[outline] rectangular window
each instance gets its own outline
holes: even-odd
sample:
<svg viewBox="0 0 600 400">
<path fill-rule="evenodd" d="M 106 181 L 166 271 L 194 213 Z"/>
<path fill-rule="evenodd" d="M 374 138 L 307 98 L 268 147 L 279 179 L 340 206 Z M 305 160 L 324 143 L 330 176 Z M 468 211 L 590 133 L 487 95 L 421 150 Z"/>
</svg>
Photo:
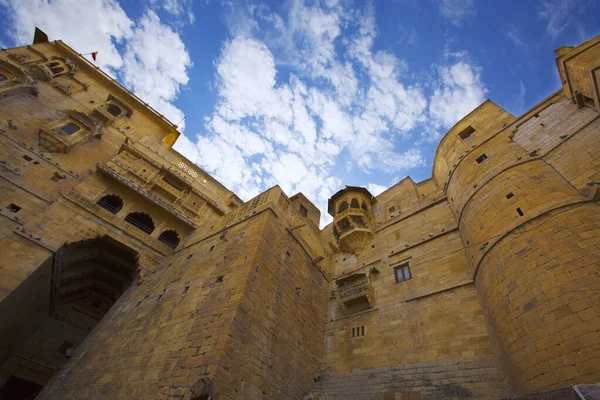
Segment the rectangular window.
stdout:
<svg viewBox="0 0 600 400">
<path fill-rule="evenodd" d="M 27 155 L 23 155 L 23 159 L 24 159 L 29 162 L 30 161 L 34 160 L 33 159 Z"/>
<path fill-rule="evenodd" d="M 461 139 L 466 140 L 470 138 L 471 136 L 475 131 L 475 129 L 471 126 L 469 126 L 466 128 L 457 135 L 461 138 Z"/>
<path fill-rule="evenodd" d="M 488 158 L 486 154 L 485 153 L 483 154 L 476 159 L 477 163 L 479 164 L 486 160 Z"/>
<path fill-rule="evenodd" d="M 13 203 L 11 203 L 7 208 L 8 210 L 14 213 L 16 213 L 21 210 L 21 207 Z"/>
<path fill-rule="evenodd" d="M 396 278 L 396 283 L 400 283 L 411 279 L 411 275 L 409 263 L 405 263 L 395 268 L 394 267 L 395 280 Z"/>
<path fill-rule="evenodd" d="M 357 327 L 353 327 L 351 331 L 351 337 L 361 337 L 365 335 L 365 331 L 364 326 L 361 326 Z"/>
<path fill-rule="evenodd" d="M 308 210 L 302 205 L 300 205 L 299 212 L 301 216 L 306 217 L 307 217 L 308 213 Z"/>
</svg>

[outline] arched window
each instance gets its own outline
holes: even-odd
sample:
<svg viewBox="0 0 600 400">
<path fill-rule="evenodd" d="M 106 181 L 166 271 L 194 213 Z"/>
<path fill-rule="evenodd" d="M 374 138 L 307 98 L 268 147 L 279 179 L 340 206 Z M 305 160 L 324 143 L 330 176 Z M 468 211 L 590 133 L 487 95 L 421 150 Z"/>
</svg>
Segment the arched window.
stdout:
<svg viewBox="0 0 600 400">
<path fill-rule="evenodd" d="M 112 115 L 116 117 L 118 117 L 120 114 L 121 116 L 122 111 L 119 107 L 113 104 L 110 103 L 105 106 L 105 107 L 108 112 Z"/>
<path fill-rule="evenodd" d="M 368 211 L 368 208 L 365 202 L 363 202 L 361 206 L 362 209 L 366 211 Z"/>
<path fill-rule="evenodd" d="M 355 198 L 354 197 L 351 201 L 351 203 L 350 207 L 353 208 L 360 208 L 359 201 Z"/>
<path fill-rule="evenodd" d="M 343 201 L 340 205 L 338 211 L 338 213 L 340 213 L 344 211 L 348 208 L 348 203 L 345 201 Z"/>
<path fill-rule="evenodd" d="M 77 132 L 81 129 L 77 124 L 70 122 L 60 127 L 60 130 L 64 133 L 68 135 L 71 135 Z"/>
<path fill-rule="evenodd" d="M 4 82 L 8 81 L 8 77 L 3 74 L 0 74 L 0 83 L 3 82 Z"/>
<path fill-rule="evenodd" d="M 46 65 L 50 68 L 56 67 L 60 65 L 59 62 L 51 62 Z"/>
<path fill-rule="evenodd" d="M 151 216 L 145 213 L 141 212 L 133 212 L 128 214 L 125 221 L 131 224 L 137 228 L 149 234 L 153 232 L 155 228 L 155 225 Z"/>
<path fill-rule="evenodd" d="M 122 199 L 118 195 L 109 194 L 111 195 L 106 195 L 101 198 L 97 203 L 99 206 L 105 209 L 113 214 L 116 214 L 122 209 L 123 203 Z"/>
<path fill-rule="evenodd" d="M 169 247 L 175 249 L 178 245 L 180 241 L 180 237 L 178 233 L 174 230 L 169 230 L 162 232 L 159 237 L 158 240 Z"/>
</svg>

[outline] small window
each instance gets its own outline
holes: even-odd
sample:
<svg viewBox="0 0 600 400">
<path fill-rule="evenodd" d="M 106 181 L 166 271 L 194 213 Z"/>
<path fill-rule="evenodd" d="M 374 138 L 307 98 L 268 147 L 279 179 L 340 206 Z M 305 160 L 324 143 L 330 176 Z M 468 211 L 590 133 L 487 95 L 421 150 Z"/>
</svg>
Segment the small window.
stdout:
<svg viewBox="0 0 600 400">
<path fill-rule="evenodd" d="M 21 207 L 13 203 L 11 203 L 7 208 L 8 210 L 14 213 L 16 213 L 21 210 Z"/>
<path fill-rule="evenodd" d="M 389 213 L 393 213 L 395 210 L 395 206 L 393 206 L 389 208 Z"/>
<path fill-rule="evenodd" d="M 60 65 L 59 62 L 51 62 L 46 65 L 50 68 L 56 67 Z"/>
<path fill-rule="evenodd" d="M 64 68 L 59 66 L 60 67 L 55 67 L 51 68 L 51 72 L 55 75 L 57 75 L 63 73 L 65 71 Z"/>
<path fill-rule="evenodd" d="M 350 207 L 352 208 L 356 208 L 356 209 L 360 208 L 360 205 L 358 199 L 354 198 L 351 201 Z"/>
<path fill-rule="evenodd" d="M 23 157 L 22 158 L 29 162 L 33 160 L 32 158 L 27 155 L 23 155 Z"/>
<path fill-rule="evenodd" d="M 338 213 L 340 213 L 346 210 L 347 208 L 348 210 L 348 205 L 347 201 L 343 201 L 340 205 L 338 211 Z"/>
<path fill-rule="evenodd" d="M 150 215 L 142 212 L 133 212 L 128 214 L 125 221 L 129 223 L 135 227 L 149 234 L 153 232 L 155 228 L 154 222 Z"/>
<path fill-rule="evenodd" d="M 4 82 L 8 81 L 8 80 L 7 76 L 6 76 L 2 74 L 0 74 L 0 82 Z"/>
<path fill-rule="evenodd" d="M 176 231 L 172 230 L 169 230 L 162 232 L 158 239 L 161 242 L 171 248 L 174 249 L 177 247 L 180 241 L 180 237 L 178 233 Z"/>
<path fill-rule="evenodd" d="M 64 133 L 68 135 L 71 135 L 77 132 L 81 129 L 78 124 L 72 123 L 70 122 L 60 127 L 60 130 Z"/>
<path fill-rule="evenodd" d="M 506 197 L 508 199 L 510 199 L 514 197 L 514 194 L 511 192 L 507 194 Z"/>
<path fill-rule="evenodd" d="M 119 196 L 110 194 L 112 195 L 106 195 L 102 197 L 102 198 L 98 200 L 97 205 L 105 209 L 113 214 L 117 214 L 121 210 L 123 206 L 123 201 Z"/>
<path fill-rule="evenodd" d="M 351 333 L 352 337 L 361 337 L 365 335 L 365 331 L 364 326 L 361 326 L 357 327 L 353 327 Z"/>
<path fill-rule="evenodd" d="M 464 140 L 471 138 L 471 136 L 475 131 L 475 129 L 471 126 L 469 126 L 466 128 L 458 134 L 459 137 Z"/>
<path fill-rule="evenodd" d="M 303 217 L 307 217 L 308 213 L 308 211 L 301 203 L 299 210 L 300 215 Z"/>
<path fill-rule="evenodd" d="M 486 154 L 485 153 L 481 155 L 477 158 L 476 159 L 477 163 L 480 164 L 488 158 Z"/>
<path fill-rule="evenodd" d="M 517 208 L 516 210 L 519 216 L 524 216 L 524 212 L 520 209 L 522 208 Z"/>
<path fill-rule="evenodd" d="M 61 175 L 57 172 L 54 172 L 53 176 L 50 179 L 54 182 L 58 182 L 63 179 L 66 179 L 66 177 Z"/>
<path fill-rule="evenodd" d="M 121 109 L 117 106 L 111 103 L 110 103 L 105 106 L 105 107 L 108 112 L 112 115 L 116 117 L 118 117 L 122 113 Z"/>
<path fill-rule="evenodd" d="M 408 263 L 406 263 L 394 268 L 396 283 L 400 283 L 411 279 L 412 277 L 411 276 L 410 267 Z"/>
</svg>

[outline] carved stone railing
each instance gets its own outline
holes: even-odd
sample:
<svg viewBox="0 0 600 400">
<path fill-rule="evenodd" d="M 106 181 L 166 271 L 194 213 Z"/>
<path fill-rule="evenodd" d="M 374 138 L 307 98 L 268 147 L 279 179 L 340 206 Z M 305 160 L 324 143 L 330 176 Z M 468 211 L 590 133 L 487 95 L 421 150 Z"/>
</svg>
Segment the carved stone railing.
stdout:
<svg viewBox="0 0 600 400">
<path fill-rule="evenodd" d="M 339 289 L 339 298 L 342 303 L 345 304 L 351 303 L 356 300 L 362 297 L 366 297 L 370 304 L 373 293 L 372 289 L 368 282 L 363 282 L 347 287 L 343 287 Z"/>
<path fill-rule="evenodd" d="M 110 167 L 105 165 L 106 166 L 98 166 L 99 170 L 115 179 L 149 200 L 171 214 L 195 229 L 198 229 L 198 224 L 173 207 L 156 196 L 148 192 L 142 188 L 126 179 L 116 171 Z"/>
<path fill-rule="evenodd" d="M 335 216 L 335 221 L 340 220 L 348 216 L 360 216 L 364 218 L 366 224 L 369 224 L 371 219 L 369 213 L 365 210 L 361 208 L 347 208 L 347 209 L 339 213 Z"/>
<path fill-rule="evenodd" d="M 94 203 L 78 192 L 74 190 L 70 190 L 69 192 L 63 194 L 63 197 L 67 199 L 121 230 L 143 243 L 165 255 L 167 255 L 173 252 L 173 250 L 156 239 L 141 231 Z"/>
</svg>

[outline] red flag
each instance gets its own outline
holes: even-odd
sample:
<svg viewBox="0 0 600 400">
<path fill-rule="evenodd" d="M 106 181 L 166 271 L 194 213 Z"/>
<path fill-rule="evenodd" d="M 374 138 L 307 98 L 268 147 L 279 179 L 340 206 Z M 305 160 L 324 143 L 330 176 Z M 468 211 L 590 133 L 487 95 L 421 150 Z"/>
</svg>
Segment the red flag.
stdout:
<svg viewBox="0 0 600 400">
<path fill-rule="evenodd" d="M 97 52 L 92 52 L 91 54 L 94 61 L 96 61 L 98 52 L 96 51 Z"/>
</svg>

